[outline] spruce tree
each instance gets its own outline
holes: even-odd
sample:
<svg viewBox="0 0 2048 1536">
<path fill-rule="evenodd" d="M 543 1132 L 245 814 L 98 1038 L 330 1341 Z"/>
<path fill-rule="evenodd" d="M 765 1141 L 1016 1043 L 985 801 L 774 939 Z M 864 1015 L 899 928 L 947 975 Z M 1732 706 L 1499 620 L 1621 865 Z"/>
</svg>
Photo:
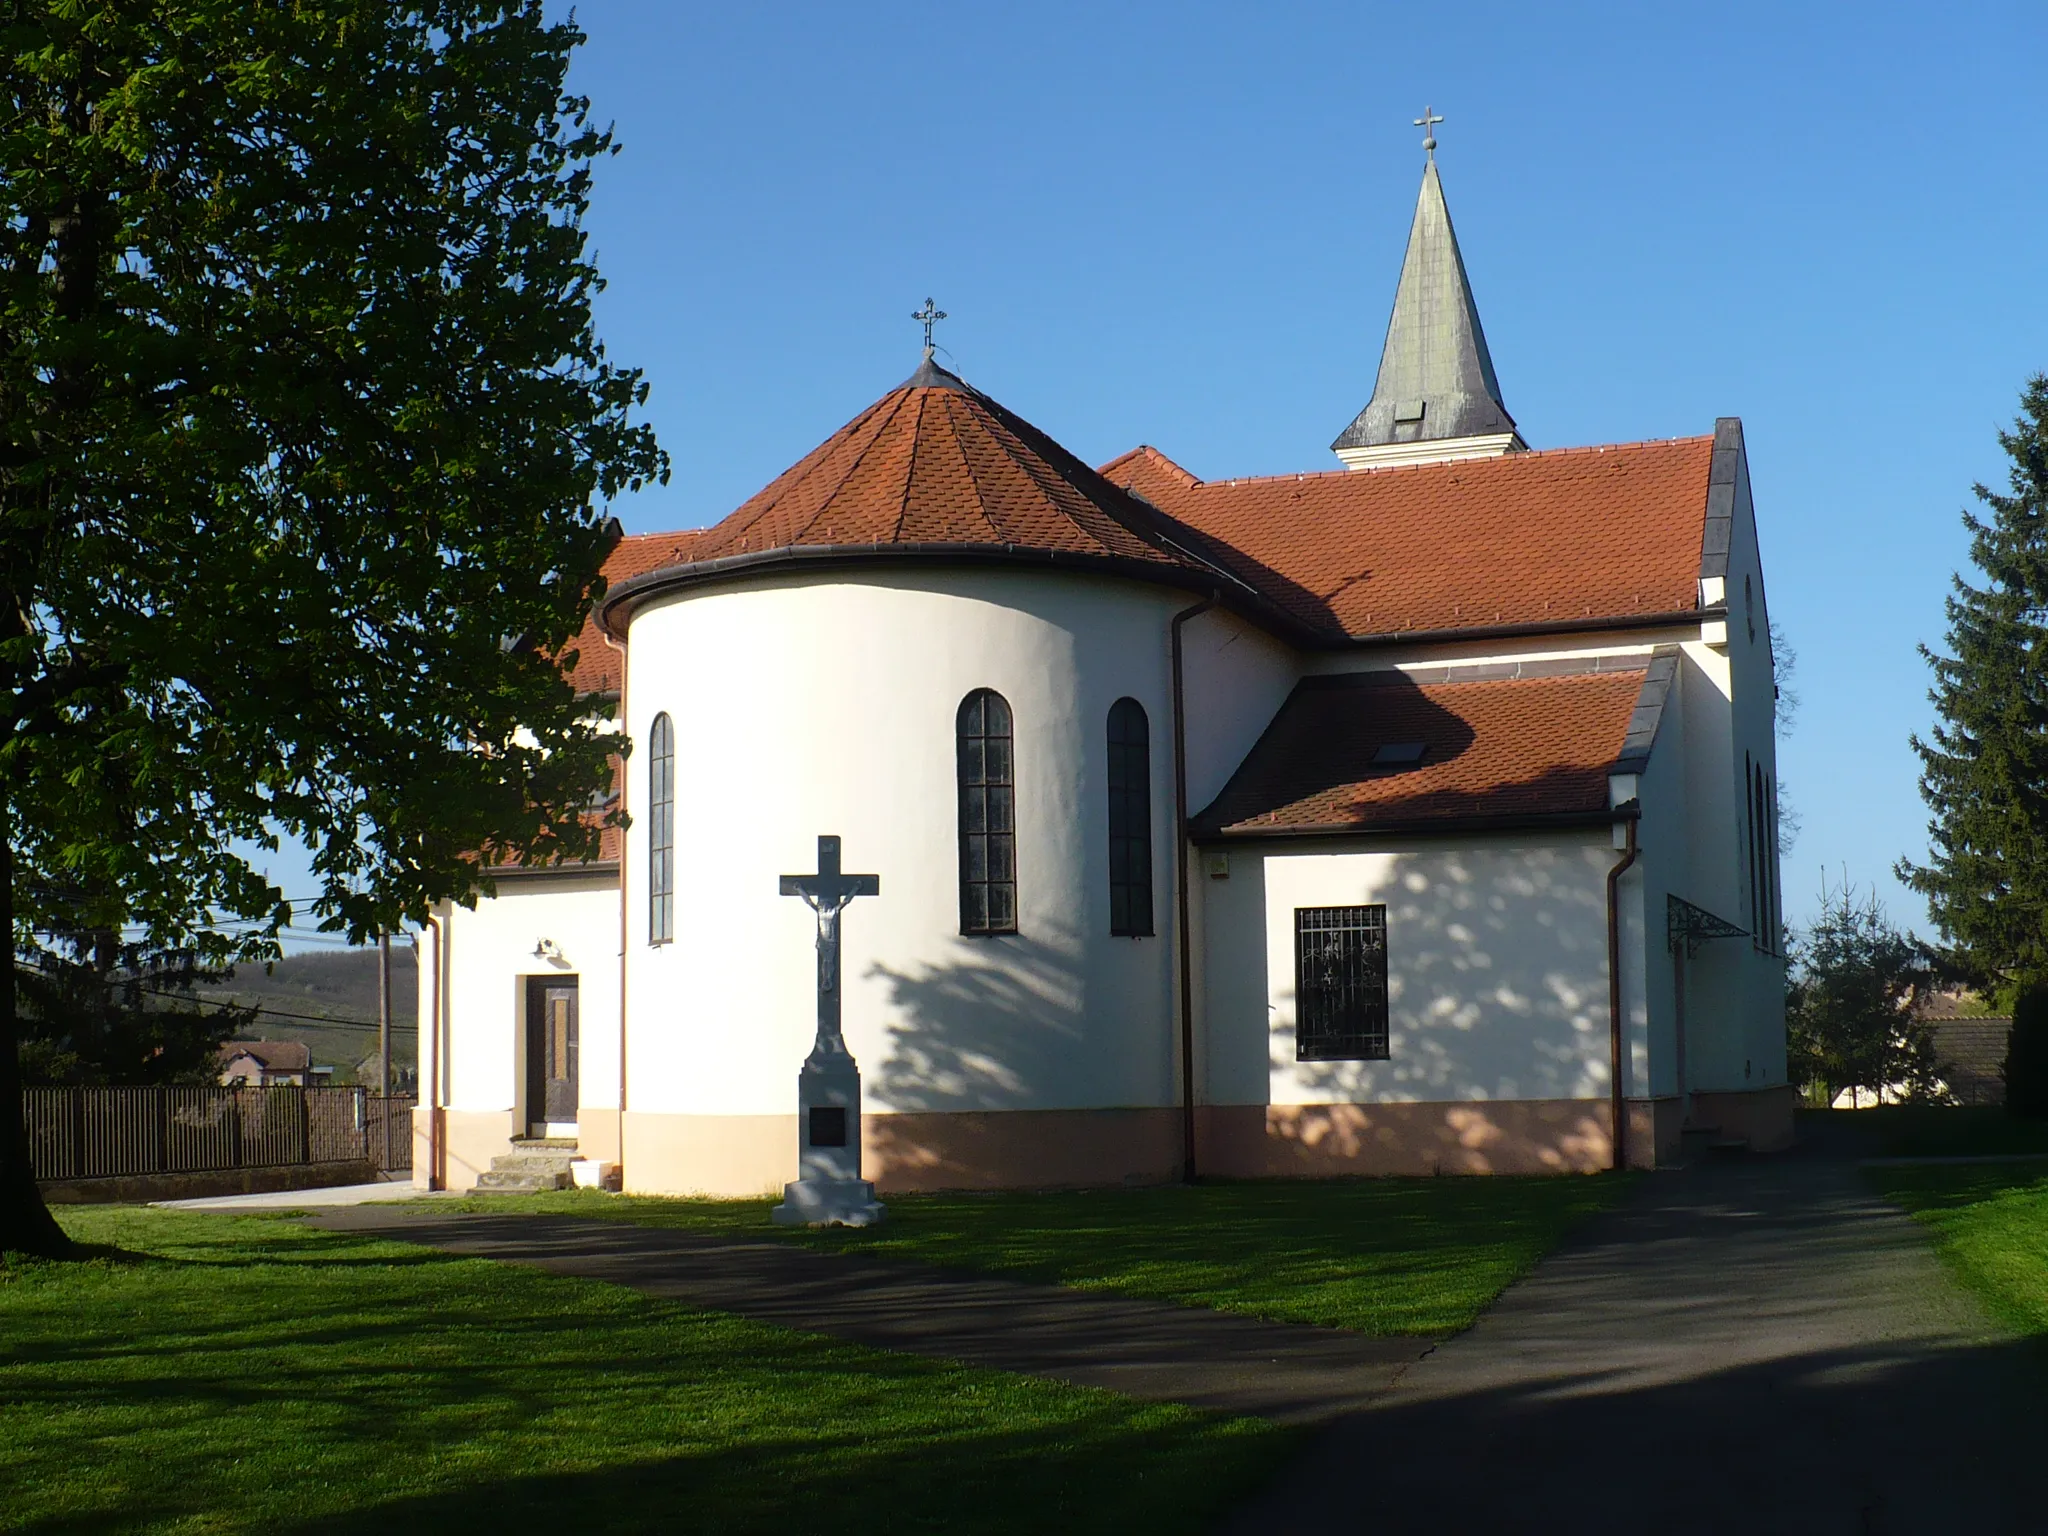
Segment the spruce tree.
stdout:
<svg viewBox="0 0 2048 1536">
<path fill-rule="evenodd" d="M 2048 987 L 2048 375 L 2035 375 L 2023 389 L 2021 415 L 1998 439 L 2011 461 L 2008 494 L 1974 486 L 1986 514 L 1963 513 L 1981 586 L 1957 576 L 1947 606 L 1947 656 L 1921 647 L 1936 675 L 1931 697 L 1939 717 L 1929 739 L 1911 738 L 1922 762 L 1921 791 L 1932 813 L 1928 862 L 1900 861 L 1899 876 L 1927 898 L 1932 917 L 1962 969 L 2000 988 Z"/>
</svg>

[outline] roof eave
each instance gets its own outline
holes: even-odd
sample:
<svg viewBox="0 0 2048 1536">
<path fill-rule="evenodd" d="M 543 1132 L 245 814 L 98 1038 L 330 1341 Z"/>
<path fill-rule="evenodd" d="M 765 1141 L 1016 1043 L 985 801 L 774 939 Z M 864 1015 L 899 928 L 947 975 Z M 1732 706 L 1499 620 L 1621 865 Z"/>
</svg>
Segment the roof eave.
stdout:
<svg viewBox="0 0 2048 1536">
<path fill-rule="evenodd" d="M 1378 820 L 1282 827 L 1207 826 L 1190 824 L 1189 839 L 1198 844 L 1376 836 L 1436 836 L 1459 833 L 1488 833 L 1539 830 L 1595 829 L 1640 818 L 1639 802 L 1631 801 L 1617 807 L 1594 810 Z"/>
<path fill-rule="evenodd" d="M 1727 618 L 1727 605 L 1723 603 L 1681 610 L 1477 626 L 1378 632 L 1334 638 L 1322 635 L 1317 648 L 1333 650 L 1563 635 L 1583 631 L 1609 632 L 1618 630 L 1693 627 L 1707 621 Z"/>
<path fill-rule="evenodd" d="M 996 565 L 1082 571 L 1179 589 L 1213 597 L 1223 606 L 1289 642 L 1305 648 L 1331 645 L 1336 638 L 1306 625 L 1283 608 L 1262 597 L 1231 573 L 1105 553 L 1032 549 L 1020 546 L 919 542 L 787 546 L 660 568 L 626 580 L 609 590 L 596 613 L 603 632 L 620 640 L 637 606 L 658 594 L 727 579 L 795 570 L 823 570 L 873 564 Z"/>
</svg>

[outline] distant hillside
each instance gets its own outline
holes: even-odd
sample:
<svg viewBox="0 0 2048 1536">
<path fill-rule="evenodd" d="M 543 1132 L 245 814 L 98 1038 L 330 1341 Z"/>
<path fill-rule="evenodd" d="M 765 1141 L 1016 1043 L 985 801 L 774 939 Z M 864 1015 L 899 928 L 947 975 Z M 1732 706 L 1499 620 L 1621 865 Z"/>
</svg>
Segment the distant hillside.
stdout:
<svg viewBox="0 0 2048 1536">
<path fill-rule="evenodd" d="M 316 1065 L 334 1068 L 334 1083 L 374 1082 L 374 1059 L 377 1047 L 377 953 L 374 947 L 332 952 L 294 954 L 278 962 L 267 975 L 261 966 L 242 966 L 228 982 L 203 994 L 263 1008 L 251 1032 L 261 1039 L 305 1041 Z M 394 942 L 391 948 L 393 1067 L 414 1068 L 417 1057 L 417 961 L 409 943 Z M 357 1066 L 370 1061 L 373 1072 L 359 1076 Z"/>
</svg>

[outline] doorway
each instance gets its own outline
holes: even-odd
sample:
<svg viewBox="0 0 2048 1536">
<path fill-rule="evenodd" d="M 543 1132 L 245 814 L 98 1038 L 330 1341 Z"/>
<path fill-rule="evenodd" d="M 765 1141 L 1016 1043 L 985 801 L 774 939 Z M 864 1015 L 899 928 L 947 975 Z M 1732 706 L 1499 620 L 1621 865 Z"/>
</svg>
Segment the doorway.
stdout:
<svg viewBox="0 0 2048 1536">
<path fill-rule="evenodd" d="M 527 1114 L 529 1134 L 539 1136 L 575 1136 L 578 1110 L 578 981 L 577 977 L 531 977 L 528 982 L 526 1038 Z"/>
</svg>

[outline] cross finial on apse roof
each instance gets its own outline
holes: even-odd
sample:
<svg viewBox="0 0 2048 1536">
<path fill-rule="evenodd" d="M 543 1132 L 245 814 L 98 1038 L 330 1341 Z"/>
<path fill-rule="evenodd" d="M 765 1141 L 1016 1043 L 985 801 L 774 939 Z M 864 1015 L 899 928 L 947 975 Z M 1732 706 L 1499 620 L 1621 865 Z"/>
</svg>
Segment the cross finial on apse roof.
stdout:
<svg viewBox="0 0 2048 1536">
<path fill-rule="evenodd" d="M 1431 159 L 1437 146 L 1437 141 L 1434 135 L 1434 126 L 1446 120 L 1440 115 L 1434 115 L 1432 107 L 1426 106 L 1424 116 L 1414 120 L 1414 125 L 1424 127 L 1425 135 L 1423 146 Z"/>
<path fill-rule="evenodd" d="M 928 296 L 921 311 L 913 312 L 911 318 L 922 322 L 924 329 L 924 357 L 929 360 L 933 354 L 933 327 L 936 321 L 948 318 L 946 312 L 935 310 L 933 299 Z"/>
</svg>

